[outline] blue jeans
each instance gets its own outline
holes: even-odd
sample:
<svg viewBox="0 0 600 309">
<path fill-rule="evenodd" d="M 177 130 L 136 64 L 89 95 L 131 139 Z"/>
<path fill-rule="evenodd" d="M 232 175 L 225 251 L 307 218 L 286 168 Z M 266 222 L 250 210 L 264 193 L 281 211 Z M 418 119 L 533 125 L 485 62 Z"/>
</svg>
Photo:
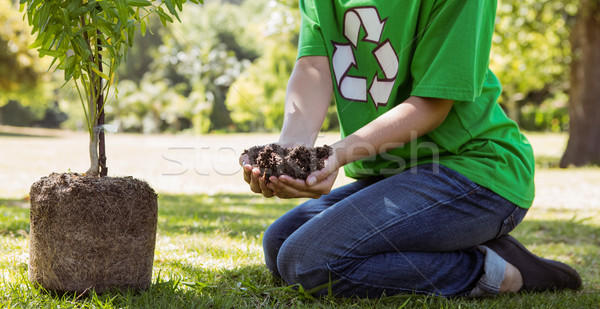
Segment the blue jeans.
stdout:
<svg viewBox="0 0 600 309">
<path fill-rule="evenodd" d="M 334 190 L 329 194 L 301 204 L 278 219 L 266 230 L 263 240 L 266 264 L 273 274 L 282 278 L 289 284 L 300 284 L 306 290 L 330 284 L 315 294 L 326 294 L 329 287 L 335 295 L 344 296 L 375 297 L 405 293 L 415 293 L 448 296 L 482 295 L 481 290 L 488 295 L 497 293 L 503 278 L 506 262 L 493 252 L 486 254 L 486 248 L 478 245 L 509 232 L 523 219 L 527 210 L 519 207 L 491 191 L 474 183 L 464 176 L 448 168 L 435 164 L 426 164 L 387 178 L 377 177 L 362 179 Z M 472 290 L 480 291 L 473 295 Z"/>
</svg>

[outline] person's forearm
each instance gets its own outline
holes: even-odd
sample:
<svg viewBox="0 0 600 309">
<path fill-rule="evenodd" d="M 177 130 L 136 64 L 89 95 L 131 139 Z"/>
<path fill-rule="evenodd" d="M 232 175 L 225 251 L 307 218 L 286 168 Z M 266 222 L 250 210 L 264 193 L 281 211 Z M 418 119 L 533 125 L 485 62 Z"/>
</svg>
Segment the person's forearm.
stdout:
<svg viewBox="0 0 600 309">
<path fill-rule="evenodd" d="M 332 94 L 332 83 L 328 57 L 314 56 L 312 57 L 303 57 L 298 60 L 293 71 L 288 84 L 286 96 L 284 120 L 279 140 L 280 144 L 291 146 L 296 145 L 313 146 L 315 142 L 325 118 Z"/>
<path fill-rule="evenodd" d="M 444 121 L 454 102 L 450 100 L 411 97 L 403 103 L 397 106 L 347 137 L 332 145 L 334 149 L 337 163 L 339 167 L 352 162 L 399 147 L 418 137 L 428 133 L 436 128 Z"/>
</svg>

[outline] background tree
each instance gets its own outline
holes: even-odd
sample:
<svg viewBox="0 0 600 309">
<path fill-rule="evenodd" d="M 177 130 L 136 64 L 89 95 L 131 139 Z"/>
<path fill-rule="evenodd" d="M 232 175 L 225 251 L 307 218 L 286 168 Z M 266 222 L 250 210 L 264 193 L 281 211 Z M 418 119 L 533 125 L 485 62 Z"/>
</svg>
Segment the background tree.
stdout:
<svg viewBox="0 0 600 309">
<path fill-rule="evenodd" d="M 29 123 L 44 116 L 44 111 L 53 98 L 55 84 L 51 80 L 51 75 L 45 72 L 50 62 L 45 59 L 40 59 L 35 51 L 28 48 L 32 41 L 29 28 L 18 9 L 18 5 L 9 0 L 0 0 L 1 7 L 0 14 L 0 123 L 3 123 L 2 107 L 11 102 L 18 110 L 21 105 L 29 111 L 24 117 L 31 117 Z M 4 119 L 5 122 L 14 119 Z M 6 115 L 6 118 L 15 116 Z"/>
<path fill-rule="evenodd" d="M 116 123 L 128 131 L 147 132 L 179 131 L 189 129 L 196 133 L 202 133 L 211 130 L 231 130 L 232 120 L 224 103 L 226 94 L 230 86 L 252 61 L 257 58 L 263 49 L 256 39 L 256 25 L 265 19 L 266 0 L 244 1 L 240 4 L 231 4 L 225 1 L 210 1 L 201 8 L 189 6 L 181 15 L 182 23 L 154 31 L 154 35 L 140 38 L 148 48 L 131 49 L 122 77 L 135 83 L 127 83 L 126 90 L 119 93 L 119 100 L 111 104 Z M 162 95 L 151 97 L 148 93 L 159 93 Z M 143 72 L 136 68 L 145 68 Z"/>
<path fill-rule="evenodd" d="M 560 167 L 566 167 L 570 165 L 580 166 L 590 164 L 600 164 L 600 0 L 581 0 L 577 21 L 571 35 L 571 40 L 573 52 L 573 61 L 571 65 L 571 83 L 569 113 L 570 117 L 569 138 L 567 148 L 560 162 Z"/>
<path fill-rule="evenodd" d="M 112 114 L 108 120 L 120 125 L 124 131 L 153 133 L 167 131 L 191 130 L 195 133 L 214 131 L 276 131 L 280 128 L 283 112 L 282 103 L 290 70 L 295 61 L 300 18 L 297 0 L 210 0 L 201 11 L 193 7 L 181 13 L 182 23 L 163 29 L 158 18 L 147 20 L 147 31 L 154 35 L 136 35 L 134 44 L 119 71 L 119 79 L 124 85 L 118 100 L 109 102 L 107 108 Z M 560 132 L 569 129 L 569 66 L 573 58 L 569 38 L 579 6 L 579 0 L 500 0 L 490 65 L 503 84 L 503 92 L 499 102 L 510 116 L 525 130 Z M 337 118 L 332 104 L 323 129 L 337 129 Z M 74 118 L 68 121 L 70 128 L 76 128 L 75 120 L 81 112 L 70 105 L 60 104 Z M 149 97 L 139 92 L 162 94 L 155 97 Z M 74 95 L 62 90 L 61 97 Z"/>
<path fill-rule="evenodd" d="M 297 0 L 270 0 L 269 5 L 268 17 L 259 27 L 259 39 L 263 44 L 264 50 L 260 57 L 249 66 L 232 85 L 227 95 L 226 103 L 237 131 L 247 132 L 266 131 L 278 131 L 282 126 L 284 111 L 284 106 L 287 84 L 297 57 L 297 46 L 300 22 L 300 16 Z M 338 127 L 337 115 L 332 101 L 322 130 L 332 130 Z"/>
<path fill-rule="evenodd" d="M 231 113 L 231 117 L 235 124 L 237 131 L 247 132 L 266 131 L 278 131 L 282 125 L 287 82 L 292 71 L 297 54 L 297 42 L 299 30 L 300 16 L 296 1 L 268 1 L 268 14 L 257 27 L 258 38 L 263 44 L 263 52 L 260 57 L 253 62 L 234 83 L 227 94 L 226 104 Z"/>
<path fill-rule="evenodd" d="M 501 0 L 498 5 L 496 25 L 490 62 L 490 66 L 502 83 L 503 87 L 500 103 L 512 119 L 518 122 L 524 130 L 549 130 L 557 132 L 568 128 L 568 97 L 569 81 L 568 72 L 571 59 L 571 51 L 568 39 L 577 9 L 578 0 Z"/>
</svg>

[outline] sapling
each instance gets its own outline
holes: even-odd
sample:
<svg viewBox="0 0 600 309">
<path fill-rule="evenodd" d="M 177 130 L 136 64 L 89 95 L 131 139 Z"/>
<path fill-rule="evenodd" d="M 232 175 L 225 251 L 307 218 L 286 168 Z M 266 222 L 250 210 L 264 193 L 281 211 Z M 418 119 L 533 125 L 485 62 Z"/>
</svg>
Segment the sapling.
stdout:
<svg viewBox="0 0 600 309">
<path fill-rule="evenodd" d="M 30 47 L 38 50 L 40 57 L 48 56 L 53 58 L 51 68 L 63 70 L 65 85 L 72 80 L 85 114 L 87 128 L 90 138 L 89 148 L 90 167 L 85 174 L 91 176 L 106 176 L 107 171 L 104 150 L 104 110 L 108 97 L 116 94 L 115 87 L 117 80 L 117 69 L 126 55 L 128 48 L 133 45 L 135 32 L 139 29 L 142 35 L 146 34 L 149 18 L 154 15 L 159 17 L 163 25 L 174 22 L 173 16 L 180 21 L 178 11 L 181 11 L 186 0 L 164 0 L 160 1 L 138 0 L 20 0 L 21 7 L 36 39 Z M 189 0 L 190 2 L 198 4 L 204 0 Z"/>
</svg>

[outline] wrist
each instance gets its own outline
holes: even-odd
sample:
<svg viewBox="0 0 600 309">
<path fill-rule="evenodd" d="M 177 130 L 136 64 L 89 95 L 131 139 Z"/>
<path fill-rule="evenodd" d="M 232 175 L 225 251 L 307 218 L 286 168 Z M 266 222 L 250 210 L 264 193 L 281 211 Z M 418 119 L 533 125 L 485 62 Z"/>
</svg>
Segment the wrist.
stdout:
<svg viewBox="0 0 600 309">
<path fill-rule="evenodd" d="M 277 143 L 282 146 L 285 147 L 303 146 L 308 147 L 313 147 L 316 137 L 313 139 L 307 134 L 285 134 L 282 132 Z"/>
<path fill-rule="evenodd" d="M 331 169 L 338 169 L 342 167 L 348 163 L 346 153 L 346 149 L 342 145 L 341 141 L 340 141 L 331 145 L 332 149 L 332 153 L 329 158 Z"/>
</svg>

